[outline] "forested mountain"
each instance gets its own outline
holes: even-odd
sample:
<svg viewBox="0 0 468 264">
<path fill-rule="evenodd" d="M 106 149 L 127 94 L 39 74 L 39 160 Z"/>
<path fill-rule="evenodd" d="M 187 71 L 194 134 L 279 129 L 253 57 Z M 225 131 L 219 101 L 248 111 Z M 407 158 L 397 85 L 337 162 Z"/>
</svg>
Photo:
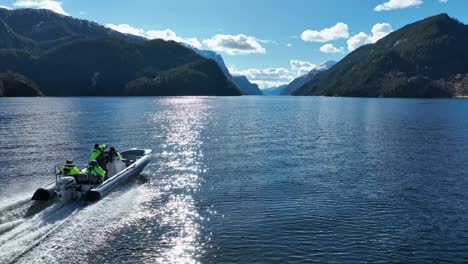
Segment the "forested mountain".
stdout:
<svg viewBox="0 0 468 264">
<path fill-rule="evenodd" d="M 234 76 L 233 75 L 232 80 L 240 89 L 243 95 L 262 95 L 262 91 L 260 90 L 258 85 L 249 81 L 246 76 Z"/>
<path fill-rule="evenodd" d="M 27 9 L 12 10 L 0 9 L 0 72 L 18 73 L 37 85 L 43 94 L 51 96 L 130 95 L 240 95 L 238 88 L 226 78 L 216 62 L 202 57 L 190 49 L 173 41 L 151 40 L 120 33 L 91 22 L 57 14 L 51 11 Z"/>
<path fill-rule="evenodd" d="M 457 88 L 457 80 L 468 73 L 468 26 L 450 17 L 446 14 L 440 14 L 406 26 L 394 32 L 383 38 L 376 43 L 363 46 L 352 52 L 329 70 L 319 74 L 312 80 L 296 91 L 294 95 L 360 96 L 365 97 L 449 97 L 463 95 L 464 91 Z"/>
<path fill-rule="evenodd" d="M 44 94 L 39 89 L 35 83 L 30 80 L 26 77 L 22 75 L 9 72 L 4 73 L 0 73 L 0 97 L 30 97 L 41 96 Z"/>
</svg>

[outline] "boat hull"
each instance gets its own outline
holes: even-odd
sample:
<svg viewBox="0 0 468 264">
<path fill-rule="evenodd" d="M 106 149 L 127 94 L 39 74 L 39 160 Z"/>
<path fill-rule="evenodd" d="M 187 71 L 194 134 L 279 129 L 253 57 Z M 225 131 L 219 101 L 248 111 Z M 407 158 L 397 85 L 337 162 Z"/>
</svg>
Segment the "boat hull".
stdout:
<svg viewBox="0 0 468 264">
<path fill-rule="evenodd" d="M 135 160 L 132 164 L 123 170 L 97 186 L 81 185 L 79 189 L 85 189 L 88 191 L 83 191 L 77 196 L 86 201 L 96 201 L 105 196 L 119 185 L 131 178 L 137 177 L 144 169 L 151 160 L 151 149 L 132 149 L 121 153 L 124 159 Z M 52 182 L 44 187 L 37 189 L 31 199 L 32 200 L 37 200 L 44 201 L 53 199 L 57 197 L 56 190 L 56 182 Z"/>
<path fill-rule="evenodd" d="M 110 178 L 97 187 L 90 190 L 83 194 L 82 199 L 86 201 L 96 201 L 100 199 L 106 195 L 114 189 L 119 185 L 131 178 L 133 178 L 139 175 L 150 161 L 151 157 L 150 152 L 152 151 L 148 150 L 148 152 L 134 163 L 121 172 L 114 176 Z M 125 152 L 122 152 L 122 154 L 125 158 Z"/>
</svg>

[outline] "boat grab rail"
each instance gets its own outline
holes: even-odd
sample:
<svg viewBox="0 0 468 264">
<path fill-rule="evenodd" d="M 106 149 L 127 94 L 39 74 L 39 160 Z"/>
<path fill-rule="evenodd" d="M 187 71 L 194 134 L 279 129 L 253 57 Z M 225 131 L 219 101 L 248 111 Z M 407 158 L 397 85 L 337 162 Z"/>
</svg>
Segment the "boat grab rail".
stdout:
<svg viewBox="0 0 468 264">
<path fill-rule="evenodd" d="M 109 184 L 111 182 L 118 178 L 118 176 L 119 176 L 124 173 L 133 168 L 135 168 L 136 164 L 136 162 L 131 165 L 127 167 L 123 170 L 109 178 L 105 181 L 98 185 L 94 187 L 99 187 L 99 188 Z"/>
<path fill-rule="evenodd" d="M 58 179 L 62 176 L 63 176 L 61 171 L 60 169 L 60 165 L 55 165 L 54 167 L 55 181 L 57 185 Z"/>
</svg>

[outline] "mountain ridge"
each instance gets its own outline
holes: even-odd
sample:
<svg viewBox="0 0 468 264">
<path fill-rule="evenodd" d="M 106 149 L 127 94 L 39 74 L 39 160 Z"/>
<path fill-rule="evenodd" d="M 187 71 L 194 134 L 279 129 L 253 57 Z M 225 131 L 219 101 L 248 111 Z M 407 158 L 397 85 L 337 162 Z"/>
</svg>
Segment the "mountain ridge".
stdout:
<svg viewBox="0 0 468 264">
<path fill-rule="evenodd" d="M 270 87 L 262 89 L 262 91 L 263 95 L 272 96 L 277 96 L 281 95 L 282 90 L 287 87 L 287 84 L 283 84 L 285 85 L 282 85 L 274 87 Z"/>
<path fill-rule="evenodd" d="M 121 33 L 89 21 L 61 15 L 48 10 L 24 9 L 12 10 L 0 9 L 0 72 L 10 72 L 36 83 L 44 94 L 50 96 L 77 96 L 110 95 L 114 96 L 135 95 L 156 95 L 241 95 L 239 89 L 227 78 L 216 63 L 173 41 L 149 40 L 131 35 Z M 13 89 L 11 84 L 9 90 Z"/>
<path fill-rule="evenodd" d="M 391 33 L 374 44 L 362 46 L 349 54 L 329 70 L 318 75 L 312 80 L 297 90 L 294 95 L 354 96 L 362 97 L 452 97 L 463 96 L 467 91 L 458 89 L 452 84 L 457 83 L 454 79 L 457 74 L 468 74 L 468 26 L 450 17 L 444 13 L 409 24 Z"/>
<path fill-rule="evenodd" d="M 238 86 L 244 95 L 261 95 L 263 94 L 258 85 L 254 83 L 251 83 L 246 76 L 242 75 L 233 75 L 232 78 L 233 82 Z"/>
<path fill-rule="evenodd" d="M 190 45 L 186 44 L 185 45 L 193 50 L 200 55 L 206 58 L 214 60 L 219 66 L 225 75 L 228 79 L 234 82 L 241 91 L 243 95 L 261 95 L 262 91 L 258 87 L 258 85 L 250 82 L 247 77 L 242 75 L 234 76 L 230 73 L 228 68 L 226 66 L 224 60 L 222 56 L 216 52 L 209 50 L 204 50 L 198 49 Z"/>
<path fill-rule="evenodd" d="M 281 91 L 281 95 L 290 95 L 295 91 L 311 80 L 318 74 L 322 72 L 327 70 L 337 63 L 338 62 L 332 61 L 328 61 L 326 62 L 321 64 L 317 66 L 306 74 L 299 77 L 298 77 L 291 82 L 284 88 Z"/>
</svg>

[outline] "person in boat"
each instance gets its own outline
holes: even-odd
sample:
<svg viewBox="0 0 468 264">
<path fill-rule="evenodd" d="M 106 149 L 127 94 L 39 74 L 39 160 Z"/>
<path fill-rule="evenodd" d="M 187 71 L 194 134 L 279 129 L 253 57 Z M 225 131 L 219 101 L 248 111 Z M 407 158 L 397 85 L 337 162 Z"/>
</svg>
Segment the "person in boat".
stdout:
<svg viewBox="0 0 468 264">
<path fill-rule="evenodd" d="M 121 161 L 123 161 L 123 158 L 121 154 L 117 151 L 116 151 L 114 147 L 110 147 L 110 149 L 108 153 L 108 161 L 111 162 L 115 159 L 113 158 L 117 158 Z"/>
<path fill-rule="evenodd" d="M 61 173 L 65 176 L 75 176 L 83 173 L 76 167 L 74 165 L 72 160 L 67 160 L 64 166 L 63 164 L 60 168 Z"/>
<path fill-rule="evenodd" d="M 101 168 L 96 160 L 91 160 L 93 161 L 90 161 L 85 173 L 90 176 L 94 177 L 99 182 L 101 182 L 105 180 L 106 178 L 106 172 Z"/>
<path fill-rule="evenodd" d="M 97 160 L 99 160 L 98 159 L 107 147 L 107 144 L 103 144 L 99 145 L 100 144 L 95 144 L 93 148 L 91 149 L 90 160 L 90 161 Z"/>
<path fill-rule="evenodd" d="M 106 153 L 104 152 L 107 147 L 107 144 L 103 144 L 99 145 L 100 144 L 95 144 L 93 148 L 91 150 L 90 157 L 90 161 L 92 161 L 96 160 L 101 167 L 104 168 L 106 167 Z"/>
</svg>

